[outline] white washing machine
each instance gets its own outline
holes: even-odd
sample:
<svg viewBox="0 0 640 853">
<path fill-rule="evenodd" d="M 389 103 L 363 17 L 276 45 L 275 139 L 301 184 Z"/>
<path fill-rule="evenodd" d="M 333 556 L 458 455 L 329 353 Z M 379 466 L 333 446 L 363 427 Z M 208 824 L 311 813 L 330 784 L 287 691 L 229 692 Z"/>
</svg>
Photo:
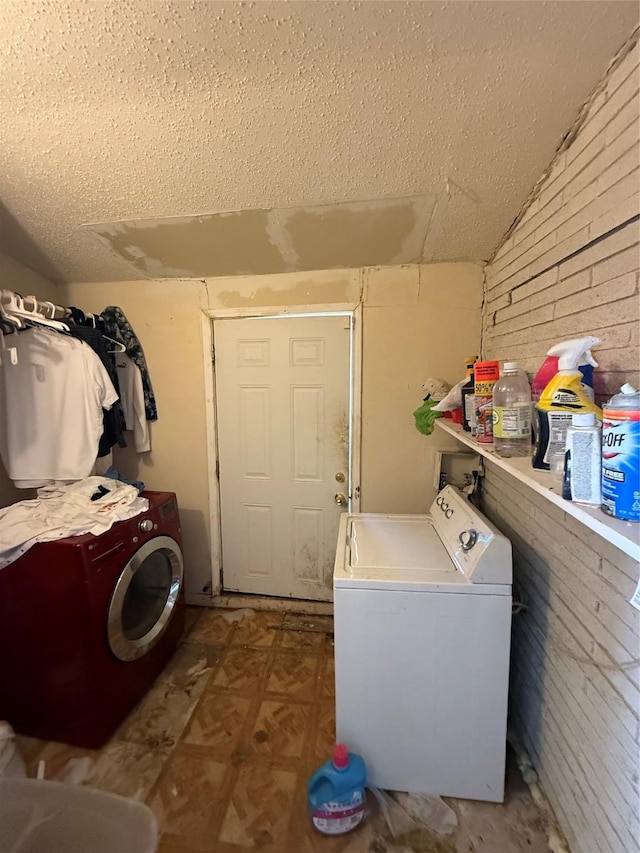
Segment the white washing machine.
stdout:
<svg viewBox="0 0 640 853">
<path fill-rule="evenodd" d="M 337 738 L 365 759 L 369 782 L 379 788 L 499 802 L 503 801 L 512 595 L 512 544 L 454 488 L 448 485 L 436 498 L 428 515 L 343 514 L 334 571 L 334 596 Z"/>
</svg>

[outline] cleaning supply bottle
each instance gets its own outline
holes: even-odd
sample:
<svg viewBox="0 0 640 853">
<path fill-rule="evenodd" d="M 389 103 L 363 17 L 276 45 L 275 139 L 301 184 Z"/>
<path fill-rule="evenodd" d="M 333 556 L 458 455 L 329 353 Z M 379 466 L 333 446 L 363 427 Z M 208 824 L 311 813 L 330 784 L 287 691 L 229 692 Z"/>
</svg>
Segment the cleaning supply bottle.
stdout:
<svg viewBox="0 0 640 853">
<path fill-rule="evenodd" d="M 500 457 L 527 457 L 531 451 L 531 391 L 526 374 L 518 369 L 518 362 L 504 362 L 502 376 L 493 388 L 493 430 L 494 450 Z"/>
<path fill-rule="evenodd" d="M 567 431 L 562 495 L 565 499 L 592 506 L 601 506 L 601 428 L 594 411 L 572 414 L 572 422 Z"/>
<path fill-rule="evenodd" d="M 566 432 L 571 423 L 572 413 L 593 411 L 598 419 L 602 421 L 602 410 L 587 397 L 582 388 L 582 374 L 577 365 L 585 359 L 591 347 L 599 343 L 599 339 L 591 336 L 561 343 L 551 348 L 548 354 L 559 357 L 558 372 L 547 385 L 535 406 L 534 413 L 536 424 L 534 449 L 532 463 L 534 468 L 563 472 L 564 462 Z"/>
<path fill-rule="evenodd" d="M 602 456 L 602 509 L 606 513 L 620 519 L 636 522 L 640 521 L 640 394 L 632 385 L 624 384 L 618 393 L 605 404 L 603 412 Z"/>
<path fill-rule="evenodd" d="M 314 827 L 322 833 L 330 835 L 338 835 L 354 829 L 365 817 L 365 801 L 366 769 L 364 761 L 360 756 L 349 752 L 345 744 L 337 744 L 334 749 L 333 757 L 320 767 L 310 778 L 308 784 L 308 800 L 310 815 Z"/>
<path fill-rule="evenodd" d="M 559 359 L 557 355 L 548 354 L 533 378 L 531 385 L 532 403 L 537 403 L 543 391 L 559 370 Z M 595 399 L 593 385 L 593 368 L 599 366 L 589 349 L 584 354 L 582 360 L 578 367 L 582 375 L 581 385 L 584 393 L 593 403 Z M 573 343 L 572 341 L 566 341 L 558 345 L 562 346 Z"/>
<path fill-rule="evenodd" d="M 493 389 L 499 378 L 499 361 L 477 361 L 474 366 L 474 403 L 475 425 L 475 437 L 479 444 L 493 444 L 493 413 L 492 409 L 493 399 Z"/>
<path fill-rule="evenodd" d="M 466 363 L 466 374 L 467 380 L 461 389 L 462 409 L 462 426 L 465 431 L 470 432 L 473 418 L 474 408 L 474 365 L 477 360 L 478 356 L 471 356 Z"/>
<path fill-rule="evenodd" d="M 535 407 L 543 391 L 556 375 L 559 369 L 559 359 L 557 355 L 550 354 L 555 350 L 555 346 L 547 354 L 545 359 L 532 380 L 531 386 L 532 402 Z M 598 365 L 589 349 L 583 355 L 578 368 L 582 374 L 581 384 L 583 392 L 593 403 L 595 399 L 593 385 L 593 369 Z M 532 423 L 533 439 L 534 445 L 538 440 L 538 421 L 534 412 Z M 556 346 L 572 345 L 573 341 L 566 341 Z"/>
</svg>

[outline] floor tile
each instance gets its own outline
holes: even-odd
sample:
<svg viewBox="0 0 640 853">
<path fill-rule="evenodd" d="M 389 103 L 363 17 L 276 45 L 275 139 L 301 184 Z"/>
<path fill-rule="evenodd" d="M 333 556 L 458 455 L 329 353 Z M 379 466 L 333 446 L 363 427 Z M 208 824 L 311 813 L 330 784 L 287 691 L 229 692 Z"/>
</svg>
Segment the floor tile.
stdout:
<svg viewBox="0 0 640 853">
<path fill-rule="evenodd" d="M 249 698 L 217 692 L 209 691 L 203 695 L 184 735 L 183 740 L 187 743 L 208 746 L 218 755 L 229 757 L 238 747 L 251 702 Z"/>
<path fill-rule="evenodd" d="M 219 664 L 211 682 L 213 686 L 246 695 L 253 695 L 260 685 L 263 677 L 266 673 L 269 656 L 269 651 L 239 648 L 231 648 L 226 651 Z"/>
<path fill-rule="evenodd" d="M 220 841 L 251 849 L 270 850 L 279 853 L 283 853 L 288 835 L 296 783 L 296 773 L 259 765 L 248 764 L 242 767 L 232 791 L 229 803 L 225 813 L 219 838 Z"/>
<path fill-rule="evenodd" d="M 169 758 L 154 791 L 147 801 L 157 817 L 161 833 L 168 835 L 173 843 L 187 843 L 195 848 L 211 846 L 214 830 L 212 825 L 215 814 L 215 805 L 219 800 L 227 766 L 223 763 L 214 761 L 206 751 L 180 744 L 173 752 Z"/>
<path fill-rule="evenodd" d="M 283 614 L 276 612 L 257 612 L 253 617 L 245 619 L 238 624 L 230 642 L 235 645 L 263 648 L 273 646 L 277 631 L 282 621 Z"/>
<path fill-rule="evenodd" d="M 283 694 L 294 699 L 312 699 L 316 690 L 319 661 L 317 657 L 297 652 L 283 652 L 275 655 L 265 688 L 267 693 Z"/>
<path fill-rule="evenodd" d="M 99 754 L 98 751 L 73 746 L 51 741 L 45 743 L 44 747 L 26 763 L 27 775 L 34 778 L 37 772 L 39 761 L 45 760 L 44 779 L 58 781 L 65 781 L 68 776 L 70 769 L 67 765 L 73 759 L 89 758 L 91 761 L 90 768 Z"/>
<path fill-rule="evenodd" d="M 335 698 L 335 664 L 333 654 L 325 656 L 324 668 L 322 680 L 321 695 L 324 698 Z"/>
<path fill-rule="evenodd" d="M 328 634 L 333 634 L 334 625 L 332 616 L 308 616 L 301 614 L 289 613 L 285 613 L 282 624 L 283 630 L 288 630 L 312 632 L 316 632 Z"/>
<path fill-rule="evenodd" d="M 183 691 L 190 696 L 198 696 L 202 694 L 212 674 L 224 651 L 222 647 L 201 643 L 190 642 L 182 644 L 178 649 L 163 672 L 157 680 L 155 684 L 168 684 Z"/>
<path fill-rule="evenodd" d="M 250 740 L 250 747 L 256 754 L 271 758 L 278 757 L 302 759 L 305 742 L 311 718 L 311 707 L 303 704 L 266 700 L 261 703 Z"/>
<path fill-rule="evenodd" d="M 336 740 L 335 706 L 332 702 L 323 702 L 317 705 L 314 719 L 313 742 L 313 754 L 316 761 L 320 764 L 332 756 Z"/>
<path fill-rule="evenodd" d="M 142 700 L 117 731 L 115 737 L 117 739 L 142 744 L 151 749 L 174 745 L 184 730 L 198 701 L 198 695 L 191 695 L 170 683 L 159 681 Z"/>
<path fill-rule="evenodd" d="M 203 608 L 194 606 L 185 606 L 185 625 L 183 635 L 183 640 L 187 638 L 203 614 Z"/>
<path fill-rule="evenodd" d="M 295 649 L 306 650 L 316 653 L 322 653 L 325 647 L 326 637 L 324 633 L 312 631 L 307 631 L 281 630 L 280 637 L 279 647 L 286 649 Z"/>
<path fill-rule="evenodd" d="M 97 759 L 87 782 L 90 787 L 99 789 L 141 801 L 145 800 L 158 779 L 171 751 L 171 746 L 158 746 L 151 750 L 146 745 L 123 741 L 109 743 L 101 752 Z"/>
<path fill-rule="evenodd" d="M 187 638 L 188 643 L 195 642 L 216 645 L 223 645 L 229 642 L 232 635 L 236 628 L 235 624 L 224 619 L 224 616 L 227 611 L 208 609 L 203 613 L 195 626 L 190 632 Z"/>
<path fill-rule="evenodd" d="M 195 848 L 185 846 L 180 840 L 172 838 L 170 835 L 165 834 L 160 837 L 158 849 L 157 853 L 201 853 Z"/>
</svg>

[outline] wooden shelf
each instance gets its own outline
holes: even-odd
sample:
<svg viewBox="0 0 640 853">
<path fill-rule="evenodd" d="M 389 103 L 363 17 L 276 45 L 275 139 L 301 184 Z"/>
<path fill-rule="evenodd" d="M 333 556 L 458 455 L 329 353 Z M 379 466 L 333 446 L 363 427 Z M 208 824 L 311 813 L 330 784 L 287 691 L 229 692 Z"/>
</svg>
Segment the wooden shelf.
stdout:
<svg viewBox="0 0 640 853">
<path fill-rule="evenodd" d="M 612 518 L 596 507 L 591 508 L 563 499 L 560 492 L 561 486 L 549 472 L 532 468 L 530 457 L 514 458 L 503 458 L 497 455 L 490 446 L 480 444 L 459 425 L 453 423 L 448 419 L 442 418 L 435 421 L 436 427 L 480 455 L 489 459 L 500 468 L 586 526 L 591 530 L 636 560 L 640 560 L 640 523 L 627 522 Z"/>
</svg>

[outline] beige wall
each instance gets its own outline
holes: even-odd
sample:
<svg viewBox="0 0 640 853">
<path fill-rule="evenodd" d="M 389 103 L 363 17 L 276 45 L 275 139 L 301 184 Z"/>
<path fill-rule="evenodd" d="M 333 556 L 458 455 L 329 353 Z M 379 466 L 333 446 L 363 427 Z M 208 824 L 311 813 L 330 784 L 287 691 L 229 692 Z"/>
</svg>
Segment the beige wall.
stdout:
<svg viewBox="0 0 640 853">
<path fill-rule="evenodd" d="M 479 318 L 482 300 L 482 268 L 471 264 L 439 264 L 393 268 L 370 268 L 363 271 L 364 340 L 363 347 L 362 512 L 426 512 L 436 493 L 433 484 L 434 450 L 455 446 L 438 432 L 428 438 L 416 430 L 412 413 L 421 405 L 424 394 L 422 384 L 430 377 L 444 378 L 452 384 L 464 376 L 464 362 L 470 353 L 478 351 L 480 338 Z"/>
<path fill-rule="evenodd" d="M 207 448 L 205 386 L 202 327 L 203 309 L 315 306 L 343 303 L 364 305 L 363 338 L 362 510 L 416 512 L 425 511 L 433 496 L 433 449 L 451 446 L 437 435 L 426 437 L 416 431 L 412 414 L 422 401 L 422 383 L 430 376 L 439 376 L 453 383 L 462 377 L 464 358 L 479 347 L 482 291 L 482 268 L 471 264 L 438 264 L 204 280 L 173 280 L 69 285 L 64 289 L 66 302 L 95 312 L 112 303 L 121 306 L 141 340 L 149 365 L 158 402 L 159 420 L 152 425 L 152 453 L 141 455 L 115 450 L 115 462 L 122 473 L 143 479 L 149 488 L 176 491 L 183 516 L 188 599 L 196 603 L 209 597 L 212 580 L 207 466 L 216 456 Z"/>
<path fill-rule="evenodd" d="M 0 288 L 16 291 L 23 295 L 34 295 L 43 300 L 57 302 L 60 297 L 60 291 L 50 282 L 38 274 L 19 263 L 9 256 L 0 251 Z M 4 507 L 19 500 L 31 497 L 34 493 L 30 490 L 16 490 L 7 476 L 3 465 L 0 463 L 0 507 Z"/>
</svg>

